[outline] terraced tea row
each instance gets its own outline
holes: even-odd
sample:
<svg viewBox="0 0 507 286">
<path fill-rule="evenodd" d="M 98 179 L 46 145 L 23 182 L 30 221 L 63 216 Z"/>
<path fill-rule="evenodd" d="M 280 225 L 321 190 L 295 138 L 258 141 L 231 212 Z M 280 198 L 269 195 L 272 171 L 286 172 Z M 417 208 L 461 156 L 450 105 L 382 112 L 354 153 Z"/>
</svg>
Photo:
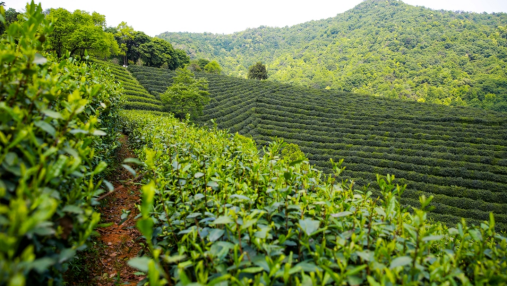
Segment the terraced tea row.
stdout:
<svg viewBox="0 0 507 286">
<path fill-rule="evenodd" d="M 375 174 L 396 174 L 398 184 L 407 184 L 407 191 L 402 199 L 403 204 L 419 206 L 418 197 L 423 194 L 435 195 L 433 217 L 448 222 L 458 222 L 462 216 L 474 222 L 487 219 L 489 212 L 495 212 L 499 227 L 507 230 L 507 132 L 507 115 L 470 108 L 452 108 L 440 105 L 426 104 L 321 90 L 306 89 L 270 82 L 262 82 L 201 73 L 195 75 L 207 78 L 212 99 L 199 120 L 204 124 L 209 124 L 209 119 L 215 119 L 218 126 L 245 135 L 250 135 L 259 143 L 264 145 L 278 137 L 299 145 L 314 165 L 326 172 L 331 172 L 329 158 L 336 160 L 343 158 L 347 167 L 343 177 L 353 179 L 357 185 L 377 187 Z M 141 67 L 128 67 L 133 74 L 145 88 L 155 95 L 165 91 L 172 81 L 173 73 L 166 70 Z"/>
<path fill-rule="evenodd" d="M 127 69 L 121 66 L 111 63 L 103 61 L 96 61 L 96 63 L 109 67 L 114 76 L 117 81 L 121 83 L 124 89 L 124 94 L 125 102 L 123 106 L 124 109 L 133 110 L 140 110 L 163 111 L 162 102 L 156 97 L 147 92 L 145 88 L 135 79 Z"/>
</svg>

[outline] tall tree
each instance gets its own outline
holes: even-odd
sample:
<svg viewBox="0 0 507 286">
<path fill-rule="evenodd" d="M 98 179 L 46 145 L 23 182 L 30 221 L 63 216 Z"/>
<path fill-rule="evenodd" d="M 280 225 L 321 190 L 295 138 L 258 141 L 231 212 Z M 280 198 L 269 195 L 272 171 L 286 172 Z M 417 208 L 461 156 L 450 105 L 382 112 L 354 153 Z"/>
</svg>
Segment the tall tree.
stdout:
<svg viewBox="0 0 507 286">
<path fill-rule="evenodd" d="M 132 40 L 127 44 L 127 60 L 136 63 L 141 58 L 141 54 L 139 48 L 141 45 L 147 43 L 151 41 L 151 37 L 140 31 L 135 31 L 133 34 L 134 36 Z"/>
<path fill-rule="evenodd" d="M 182 119 L 189 113 L 192 118 L 202 114 L 203 107 L 208 104 L 210 99 L 208 90 L 208 84 L 207 80 L 203 78 L 199 79 L 195 79 L 194 74 L 189 69 L 181 68 L 176 71 L 177 74 L 174 78 L 173 84 L 169 87 L 165 93 L 161 95 L 161 100 L 169 111 L 175 114 L 175 116 Z"/>
<path fill-rule="evenodd" d="M 222 70 L 222 69 L 218 62 L 214 60 L 210 62 L 204 67 L 204 69 L 207 73 L 220 74 Z"/>
<path fill-rule="evenodd" d="M 131 44 L 134 38 L 134 29 L 130 26 L 127 25 L 127 23 L 122 21 L 116 28 L 117 32 L 115 36 L 117 40 L 121 51 L 121 55 L 123 56 L 123 64 L 126 65 L 128 64 L 128 48 Z"/>
<path fill-rule="evenodd" d="M 143 61 L 147 66 L 156 67 L 162 67 L 165 63 L 168 67 L 172 67 L 172 55 L 174 54 L 174 50 L 171 44 L 166 41 L 156 38 L 151 41 L 143 44 L 139 48 L 140 56 Z"/>
<path fill-rule="evenodd" d="M 249 68 L 248 74 L 248 78 L 251 79 L 264 80 L 268 78 L 267 70 L 265 65 L 261 62 L 257 62 L 257 63 Z"/>
<path fill-rule="evenodd" d="M 204 69 L 205 67 L 210 61 L 206 59 L 201 59 L 203 58 L 197 60 L 197 64 L 199 65 L 201 69 Z"/>
<path fill-rule="evenodd" d="M 57 56 L 61 57 L 68 52 L 72 55 L 84 55 L 85 51 L 97 56 L 105 57 L 119 52 L 119 48 L 117 43 L 112 36 L 112 35 L 104 31 L 105 27 L 105 16 L 95 12 L 91 14 L 80 10 L 77 10 L 72 13 L 62 8 L 51 9 L 47 17 L 52 20 L 54 29 L 49 38 L 49 42 L 52 50 L 56 52 Z"/>
<path fill-rule="evenodd" d="M 190 63 L 190 58 L 186 53 L 185 51 L 178 49 L 174 49 L 174 53 L 172 56 L 171 66 L 168 67 L 173 70 L 174 70 L 178 68 L 183 67 L 188 64 Z"/>
</svg>

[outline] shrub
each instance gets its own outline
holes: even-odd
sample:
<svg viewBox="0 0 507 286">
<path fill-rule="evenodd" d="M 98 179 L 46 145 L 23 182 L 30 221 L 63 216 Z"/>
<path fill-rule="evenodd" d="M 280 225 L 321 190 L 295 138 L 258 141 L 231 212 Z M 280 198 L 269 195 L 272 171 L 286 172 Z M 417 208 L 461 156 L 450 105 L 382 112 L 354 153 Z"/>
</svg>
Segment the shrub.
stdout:
<svg viewBox="0 0 507 286">
<path fill-rule="evenodd" d="M 11 24 L 5 37 L 0 40 L 0 245 L 0 285 L 32 285 L 61 284 L 61 272 L 65 271 L 67 263 L 77 251 L 84 249 L 87 240 L 101 217 L 93 208 L 94 198 L 102 192 L 100 187 L 108 184 L 101 179 L 116 146 L 118 109 L 121 105 L 120 96 L 120 86 L 114 83 L 111 74 L 95 66 L 88 65 L 71 58 L 58 61 L 52 56 L 43 52 L 46 38 L 51 28 L 43 13 L 42 8 L 32 3 L 26 7 L 25 20 Z"/>
</svg>

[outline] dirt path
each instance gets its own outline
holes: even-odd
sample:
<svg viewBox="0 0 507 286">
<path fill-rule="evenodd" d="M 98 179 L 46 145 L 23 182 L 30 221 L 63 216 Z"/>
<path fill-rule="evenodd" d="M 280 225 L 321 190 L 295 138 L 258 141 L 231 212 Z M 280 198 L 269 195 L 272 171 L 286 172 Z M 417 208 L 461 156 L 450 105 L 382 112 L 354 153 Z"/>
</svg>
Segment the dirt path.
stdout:
<svg viewBox="0 0 507 286">
<path fill-rule="evenodd" d="M 96 253 L 95 265 L 92 267 L 93 285 L 137 285 L 145 276 L 135 276 L 136 270 L 127 265 L 127 260 L 137 256 L 142 247 L 134 240 L 141 235 L 136 228 L 134 218 L 139 213 L 135 205 L 140 203 L 139 185 L 131 184 L 126 183 L 132 179 L 132 174 L 120 166 L 117 172 L 111 180 L 116 190 L 116 191 L 102 200 L 99 210 L 101 213 L 101 223 L 108 223 L 112 225 L 96 229 L 100 234 L 97 245 L 98 249 L 98 253 Z M 126 136 L 122 136 L 120 140 L 122 144 L 118 154 L 118 161 L 121 162 L 126 158 L 132 158 L 136 156 L 129 150 Z M 130 212 L 127 219 L 123 221 L 121 217 L 125 212 Z"/>
</svg>

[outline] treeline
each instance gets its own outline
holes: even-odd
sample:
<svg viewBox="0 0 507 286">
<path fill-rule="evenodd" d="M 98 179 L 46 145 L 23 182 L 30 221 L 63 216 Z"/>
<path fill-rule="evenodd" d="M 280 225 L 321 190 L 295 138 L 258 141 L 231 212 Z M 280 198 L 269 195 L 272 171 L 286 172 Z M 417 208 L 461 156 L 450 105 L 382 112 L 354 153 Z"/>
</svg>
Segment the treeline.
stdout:
<svg viewBox="0 0 507 286">
<path fill-rule="evenodd" d="M 121 22 L 117 27 L 108 27 L 106 23 L 106 17 L 96 12 L 91 13 L 81 10 L 69 11 L 63 8 L 49 8 L 44 11 L 45 18 L 53 23 L 47 36 L 45 50 L 56 54 L 60 58 L 69 56 L 83 58 L 86 54 L 96 58 L 114 62 L 121 65 L 143 65 L 153 67 L 159 67 L 174 70 L 190 63 L 190 59 L 186 52 L 180 49 L 175 49 L 169 42 L 148 36 L 144 32 L 135 30 L 125 22 Z M 25 21 L 21 13 L 10 7 L 5 14 L 6 22 L 0 24 L 0 34 L 3 34 L 11 23 L 19 21 Z M 0 2 L 3 7 L 5 2 Z"/>
<path fill-rule="evenodd" d="M 140 168 L 146 176 L 139 218 L 137 226 L 146 240 L 145 256 L 130 261 L 130 265 L 149 275 L 150 284 L 188 284 L 215 285 L 226 281 L 231 285 L 326 285 L 439 284 L 461 281 L 465 284 L 497 284 L 507 278 L 505 262 L 506 240 L 501 233 L 495 233 L 494 228 L 504 228 L 507 216 L 503 214 L 493 214 L 476 209 L 484 206 L 470 200 L 459 207 L 452 206 L 459 200 L 454 198 L 450 204 L 432 203 L 437 198 L 449 198 L 441 195 L 429 198 L 430 193 L 414 193 L 396 184 L 392 176 L 376 178 L 377 189 L 373 189 L 374 196 L 347 182 L 341 182 L 345 168 L 339 163 L 329 162 L 331 171 L 326 175 L 308 165 L 306 160 L 286 161 L 283 152 L 288 146 L 279 140 L 272 142 L 260 152 L 251 139 L 215 128 L 199 128 L 170 116 L 159 116 L 143 112 L 130 111 L 122 114 L 125 129 L 129 131 L 129 140 L 142 162 Z M 448 222 L 452 227 L 429 221 L 429 217 Z M 501 204 L 490 204 L 487 208 L 502 212 Z M 476 217 L 456 225 L 462 215 Z M 408 212 L 407 205 L 419 205 Z"/>
<path fill-rule="evenodd" d="M 356 7 L 335 17 L 282 28 L 259 27 L 228 35 L 187 33 L 164 33 L 158 36 L 185 50 L 193 57 L 214 57 L 224 68 L 225 74 L 246 78 L 248 67 L 259 61 L 267 63 L 269 78 L 276 81 L 323 89 L 327 88 L 392 98 L 400 98 L 456 106 L 470 106 L 507 112 L 507 13 L 482 14 L 432 10 L 422 7 L 415 7 L 399 1 L 364 1 Z"/>
</svg>

